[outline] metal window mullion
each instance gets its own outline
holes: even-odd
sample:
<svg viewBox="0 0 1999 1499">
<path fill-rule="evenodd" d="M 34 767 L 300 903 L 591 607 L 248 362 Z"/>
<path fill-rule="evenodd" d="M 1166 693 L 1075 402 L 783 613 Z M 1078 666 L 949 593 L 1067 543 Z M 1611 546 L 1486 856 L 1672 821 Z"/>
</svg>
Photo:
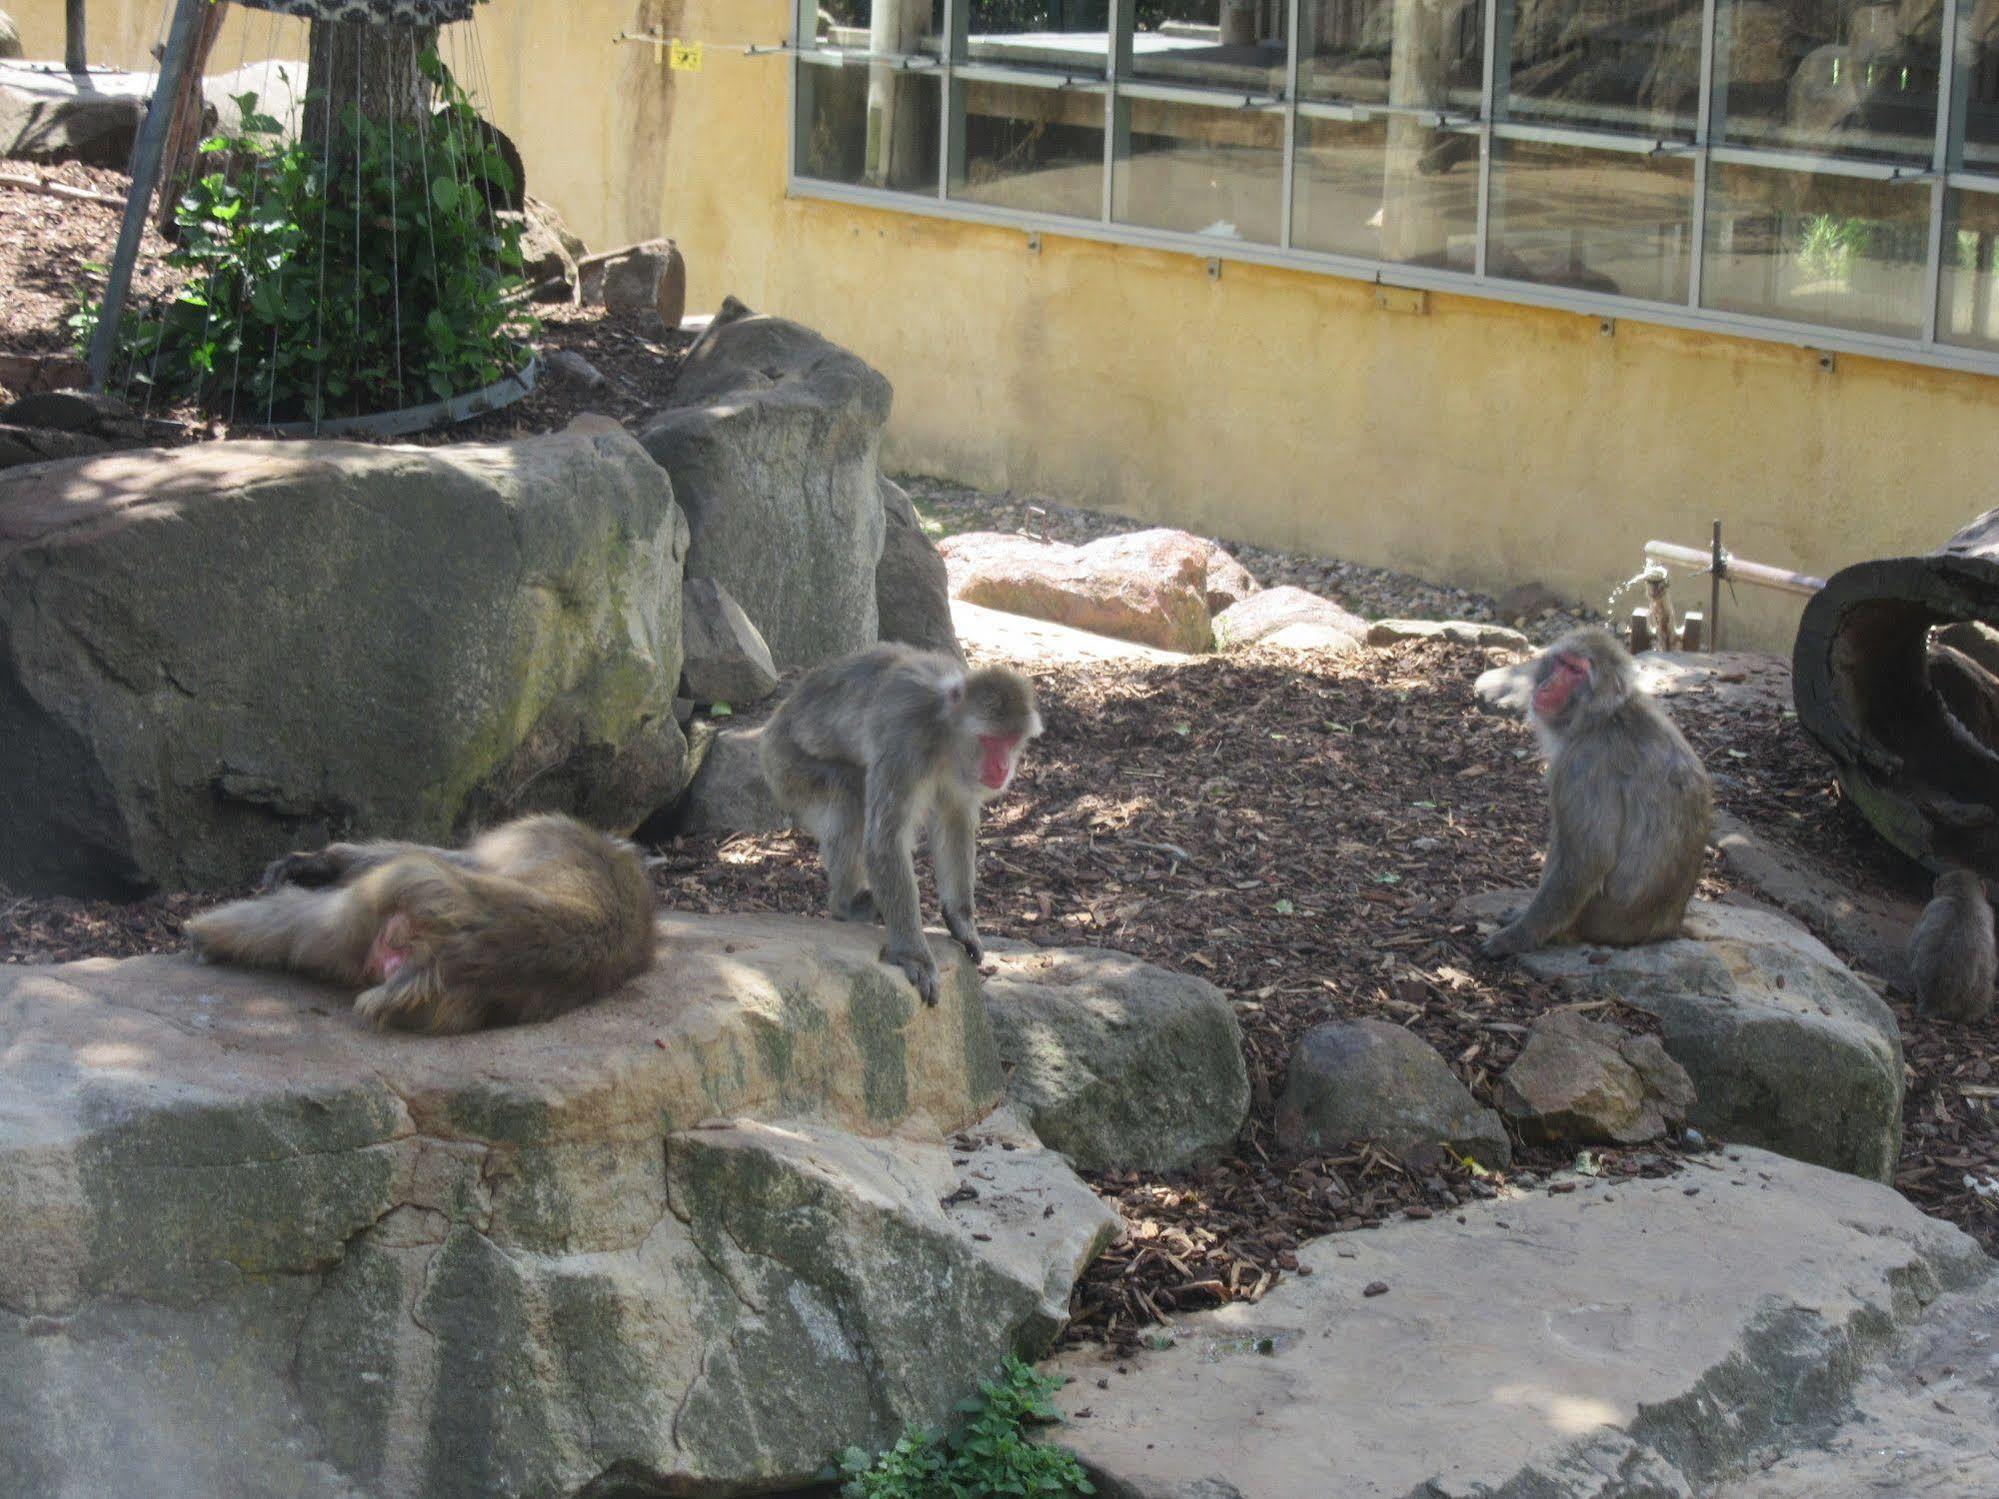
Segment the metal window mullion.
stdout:
<svg viewBox="0 0 1999 1499">
<path fill-rule="evenodd" d="M 1684 154 L 1693 149 L 1689 142 L 1658 137 L 1553 125 L 1527 124 L 1511 121 L 1494 122 L 1494 133 L 1499 139 L 1524 141 L 1635 155 Z"/>
<path fill-rule="evenodd" d="M 1485 0 L 1482 28 L 1482 55 L 1481 116 L 1479 131 L 1479 173 L 1477 211 L 1477 229 L 1474 250 L 1474 276 L 1482 281 L 1487 274 L 1492 180 L 1494 168 L 1494 126 L 1497 110 L 1496 91 L 1499 86 L 1496 54 L 1499 42 L 1499 12 L 1510 0 Z"/>
<path fill-rule="evenodd" d="M 939 50 L 942 75 L 939 85 L 939 110 L 938 181 L 934 196 L 941 201 L 948 198 L 953 166 L 953 146 L 961 132 L 954 129 L 960 98 L 954 77 L 956 25 L 956 11 L 970 0 L 942 0 L 943 11 Z"/>
<path fill-rule="evenodd" d="M 1298 123 L 1298 86 L 1300 62 L 1300 36 L 1301 0 L 1287 0 L 1287 49 L 1282 187 L 1279 244 L 1288 250 L 1292 246 Z"/>
<path fill-rule="evenodd" d="M 1943 232 L 1946 208 L 1950 138 L 1955 107 L 1956 45 L 1959 0 L 1944 0 L 1936 125 L 1932 155 L 1932 169 L 1936 176 L 1932 185 L 1926 262 L 1924 271 L 1925 289 L 1922 342 L 1932 344 L 1937 340 L 1943 247 Z"/>
<path fill-rule="evenodd" d="M 806 129 L 804 120 L 801 69 L 803 65 L 802 50 L 801 9 L 806 0 L 794 0 L 787 44 L 790 54 L 788 58 L 790 141 L 787 175 L 788 189 L 794 189 L 800 178 L 800 170 L 803 160 Z"/>
<path fill-rule="evenodd" d="M 1716 56 L 1716 27 L 1719 7 L 1716 0 L 1704 0 L 1703 10 L 1695 134 L 1696 155 L 1694 167 L 1688 302 L 1689 308 L 1698 308 L 1701 300 L 1706 246 L 1706 220 L 1710 159 L 1712 111 Z"/>
<path fill-rule="evenodd" d="M 1104 142 L 1104 164 L 1100 218 L 1107 226 L 1115 221 L 1115 193 L 1119 143 L 1128 128 L 1124 121 L 1121 87 L 1130 57 L 1130 38 L 1135 19 L 1135 0 L 1111 0 L 1107 10 L 1108 32 L 1107 40 Z"/>
</svg>

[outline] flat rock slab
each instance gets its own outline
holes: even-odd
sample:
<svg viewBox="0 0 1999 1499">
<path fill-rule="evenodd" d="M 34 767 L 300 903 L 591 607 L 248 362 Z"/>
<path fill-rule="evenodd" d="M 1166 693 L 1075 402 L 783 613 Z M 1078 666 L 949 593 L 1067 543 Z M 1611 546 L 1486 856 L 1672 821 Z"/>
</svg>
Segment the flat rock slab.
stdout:
<svg viewBox="0 0 1999 1499">
<path fill-rule="evenodd" d="M 940 937 L 941 1003 L 923 1008 L 905 977 L 877 962 L 878 930 L 798 918 L 663 916 L 660 965 L 622 992 L 546 1024 L 441 1040 L 375 1033 L 354 1020 L 341 991 L 167 957 L 0 971 L 0 1499 L 158 1491 L 232 1499 L 563 1495 L 603 1491 L 613 1472 L 636 1490 L 702 1496 L 796 1488 L 847 1443 L 890 1444 L 905 1426 L 930 1426 L 1005 1354 L 1043 1348 L 1064 1319 L 1074 1279 L 1116 1225 L 1112 1213 L 997 1103 L 1003 1082 L 974 968 Z"/>
<path fill-rule="evenodd" d="M 1191 658 L 1188 653 L 1166 650 L 975 604 L 962 599 L 951 600 L 951 615 L 958 641 L 967 651 L 980 657 L 1024 664 L 1120 661 L 1160 664 L 1182 663 Z"/>
<path fill-rule="evenodd" d="M 1537 979 L 1561 985 L 1578 998 L 1614 997 L 1658 1017 L 1665 1049 L 1693 1081 L 1697 1096 L 1688 1120 L 1717 1139 L 1765 1147 L 1834 1168 L 1888 1181 L 1899 1153 L 1904 1079 L 1899 1028 L 1889 1007 L 1806 929 L 1780 912 L 1696 900 L 1679 938 L 1621 949 L 1585 944 L 1541 949 L 1516 959 Z M 1458 915 L 1495 924 L 1529 899 L 1529 891 L 1481 893 L 1458 904 Z"/>
<path fill-rule="evenodd" d="M 1943 1291 L 1990 1281 L 1992 1265 L 1961 1230 L 1924 1216 L 1890 1188 L 1747 1148 L 1665 1181 L 1587 1182 L 1569 1196 L 1538 1193 L 1470 1205 L 1453 1218 L 1322 1239 L 1299 1252 L 1312 1277 L 1291 1278 L 1263 1299 L 1180 1321 L 1175 1345 L 1119 1378 L 1095 1351 L 1075 1351 L 1059 1363 L 1074 1379 L 1060 1399 L 1074 1419 L 1061 1436 L 1117 1499 L 1569 1499 L 1650 1499 L 1708 1493 L 1776 1442 L 1834 1422 L 1865 1363 Z"/>
</svg>

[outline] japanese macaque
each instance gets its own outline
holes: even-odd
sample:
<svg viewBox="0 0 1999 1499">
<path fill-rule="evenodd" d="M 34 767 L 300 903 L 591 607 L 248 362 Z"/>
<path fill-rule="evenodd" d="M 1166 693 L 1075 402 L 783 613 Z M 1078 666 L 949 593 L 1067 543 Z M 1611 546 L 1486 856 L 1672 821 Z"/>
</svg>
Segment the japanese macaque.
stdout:
<svg viewBox="0 0 1999 1499">
<path fill-rule="evenodd" d="M 1541 882 L 1528 908 L 1486 941 L 1483 950 L 1491 956 L 1519 953 L 1568 940 L 1627 946 L 1676 935 L 1698 879 L 1712 814 L 1710 782 L 1697 756 L 1665 712 L 1639 687 L 1631 657 L 1605 630 L 1587 627 L 1567 634 L 1528 667 L 1528 714 L 1549 759 L 1550 841 Z"/>
<path fill-rule="evenodd" d="M 353 1008 L 378 1026 L 441 1034 L 553 1017 L 612 991 L 650 966 L 655 952 L 655 902 L 644 868 L 633 846 L 562 816 L 539 814 L 487 831 L 462 852 L 400 842 L 336 843 L 318 852 L 288 854 L 268 867 L 258 896 L 225 905 L 191 920 L 187 929 L 196 955 L 205 960 L 297 972 L 361 990 Z"/>
<path fill-rule="evenodd" d="M 1022 675 L 1001 666 L 971 671 L 951 656 L 885 644 L 816 668 L 805 676 L 762 731 L 762 769 L 778 799 L 818 841 L 829 880 L 829 908 L 836 920 L 883 920 L 889 936 L 881 960 L 902 968 L 928 1006 L 938 1002 L 939 973 L 923 934 L 912 856 L 914 836 L 927 822 L 945 926 L 976 962 L 984 957 L 973 915 L 977 824 L 981 806 L 1009 788 L 1027 742 L 1043 732 L 1033 687 Z"/>
<path fill-rule="evenodd" d="M 1999 977 L 1999 957 L 1995 957 L 1994 916 L 1978 874 L 1960 867 L 1946 871 L 1935 882 L 1933 896 L 1912 932 L 1908 950 L 1908 962 L 1920 1013 L 1960 1021 L 1980 1021 L 1993 1011 L 1995 977 Z"/>
</svg>

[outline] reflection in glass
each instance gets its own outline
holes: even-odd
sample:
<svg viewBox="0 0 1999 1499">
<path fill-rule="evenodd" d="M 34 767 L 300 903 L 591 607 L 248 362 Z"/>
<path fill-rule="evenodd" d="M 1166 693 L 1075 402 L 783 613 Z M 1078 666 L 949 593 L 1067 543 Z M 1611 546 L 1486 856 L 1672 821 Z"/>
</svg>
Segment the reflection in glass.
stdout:
<svg viewBox="0 0 1999 1499">
<path fill-rule="evenodd" d="M 1999 351 L 1999 241 L 1999 195 L 1953 191 L 1947 194 L 1942 253 L 1937 335 L 1940 342 Z"/>
<path fill-rule="evenodd" d="M 1501 38 L 1510 34 L 1510 47 L 1500 49 L 1502 97 L 1495 116 L 1595 129 L 1636 131 L 1666 139 L 1692 139 L 1697 129 L 1703 11 L 1701 0 L 1507 0 L 1501 15 Z"/>
<path fill-rule="evenodd" d="M 1227 89 L 1248 96 L 1282 97 L 1288 64 L 1288 48 L 1284 32 L 1287 5 L 1284 0 L 1152 0 L 1138 5 L 1132 46 L 1131 75 L 1148 82 Z"/>
<path fill-rule="evenodd" d="M 1481 109 L 1483 20 L 1480 0 L 1301 0 L 1299 92 L 1301 99 L 1430 107 L 1476 116 Z"/>
<path fill-rule="evenodd" d="M 1130 224 L 1274 244 L 1280 235 L 1284 132 L 1281 114 L 1259 110 L 1172 103 L 1139 98 L 1119 100 L 1120 132 L 1114 183 L 1114 218 Z"/>
<path fill-rule="evenodd" d="M 959 12 L 966 17 L 963 59 L 975 64 L 1037 70 L 1075 77 L 1104 78 L 1109 54 L 1109 0 L 959 0 Z"/>
<path fill-rule="evenodd" d="M 963 122 L 954 139 L 955 160 L 950 183 L 951 197 L 1026 211 L 1098 219 L 1102 209 L 1105 102 L 1103 96 L 1074 90 L 960 81 L 953 85 L 959 103 L 954 118 Z"/>
<path fill-rule="evenodd" d="M 798 70 L 797 174 L 843 184 L 934 194 L 938 183 L 940 114 L 938 78 L 857 63 L 849 66 L 802 65 Z"/>
<path fill-rule="evenodd" d="M 1433 128 L 1413 118 L 1378 116 L 1355 123 L 1299 118 L 1292 232 L 1295 247 L 1395 262 L 1471 271 L 1475 262 L 1479 165 L 1477 136 Z"/>
<path fill-rule="evenodd" d="M 1694 169 L 1691 159 L 1496 139 L 1491 197 L 1491 234 L 1486 262 L 1489 275 L 1655 301 L 1685 302 L 1690 284 Z"/>
<path fill-rule="evenodd" d="M 1921 332 L 1929 201 L 1928 185 L 1816 175 L 1799 171 L 1716 163 L 1710 167 L 1702 304 L 1716 309 L 1907 337 Z"/>
<path fill-rule="evenodd" d="M 942 57 L 943 0 L 815 0 L 800 0 L 801 35 L 813 35 L 817 47 L 909 56 L 920 55 Z"/>
<path fill-rule="evenodd" d="M 1999 170 L 1999 0 L 1960 0 L 1951 161 L 1953 165 L 1988 173 Z"/>
<path fill-rule="evenodd" d="M 1856 0 L 1822 0 L 1812 4 L 1759 0 L 1717 0 L 1713 122 L 1715 138 L 1729 143 L 1779 147 L 1807 152 L 1927 161 L 1932 153 L 1938 83 L 1941 6 L 1913 0 L 1900 4 L 1863 4 Z"/>
</svg>

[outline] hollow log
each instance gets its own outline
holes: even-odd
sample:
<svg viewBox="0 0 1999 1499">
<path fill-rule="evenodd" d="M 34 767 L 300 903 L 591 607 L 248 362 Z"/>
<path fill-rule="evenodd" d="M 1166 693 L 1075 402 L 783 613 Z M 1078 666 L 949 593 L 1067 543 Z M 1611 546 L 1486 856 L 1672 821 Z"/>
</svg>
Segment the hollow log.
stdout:
<svg viewBox="0 0 1999 1499">
<path fill-rule="evenodd" d="M 1832 756 L 1844 791 L 1889 843 L 1933 869 L 1961 863 L 1999 880 L 1999 638 L 1991 628 L 1999 622 L 1999 508 L 1980 516 L 1934 553 L 1859 563 L 1832 576 L 1805 608 L 1794 649 L 1793 688 L 1801 726 Z"/>
</svg>

